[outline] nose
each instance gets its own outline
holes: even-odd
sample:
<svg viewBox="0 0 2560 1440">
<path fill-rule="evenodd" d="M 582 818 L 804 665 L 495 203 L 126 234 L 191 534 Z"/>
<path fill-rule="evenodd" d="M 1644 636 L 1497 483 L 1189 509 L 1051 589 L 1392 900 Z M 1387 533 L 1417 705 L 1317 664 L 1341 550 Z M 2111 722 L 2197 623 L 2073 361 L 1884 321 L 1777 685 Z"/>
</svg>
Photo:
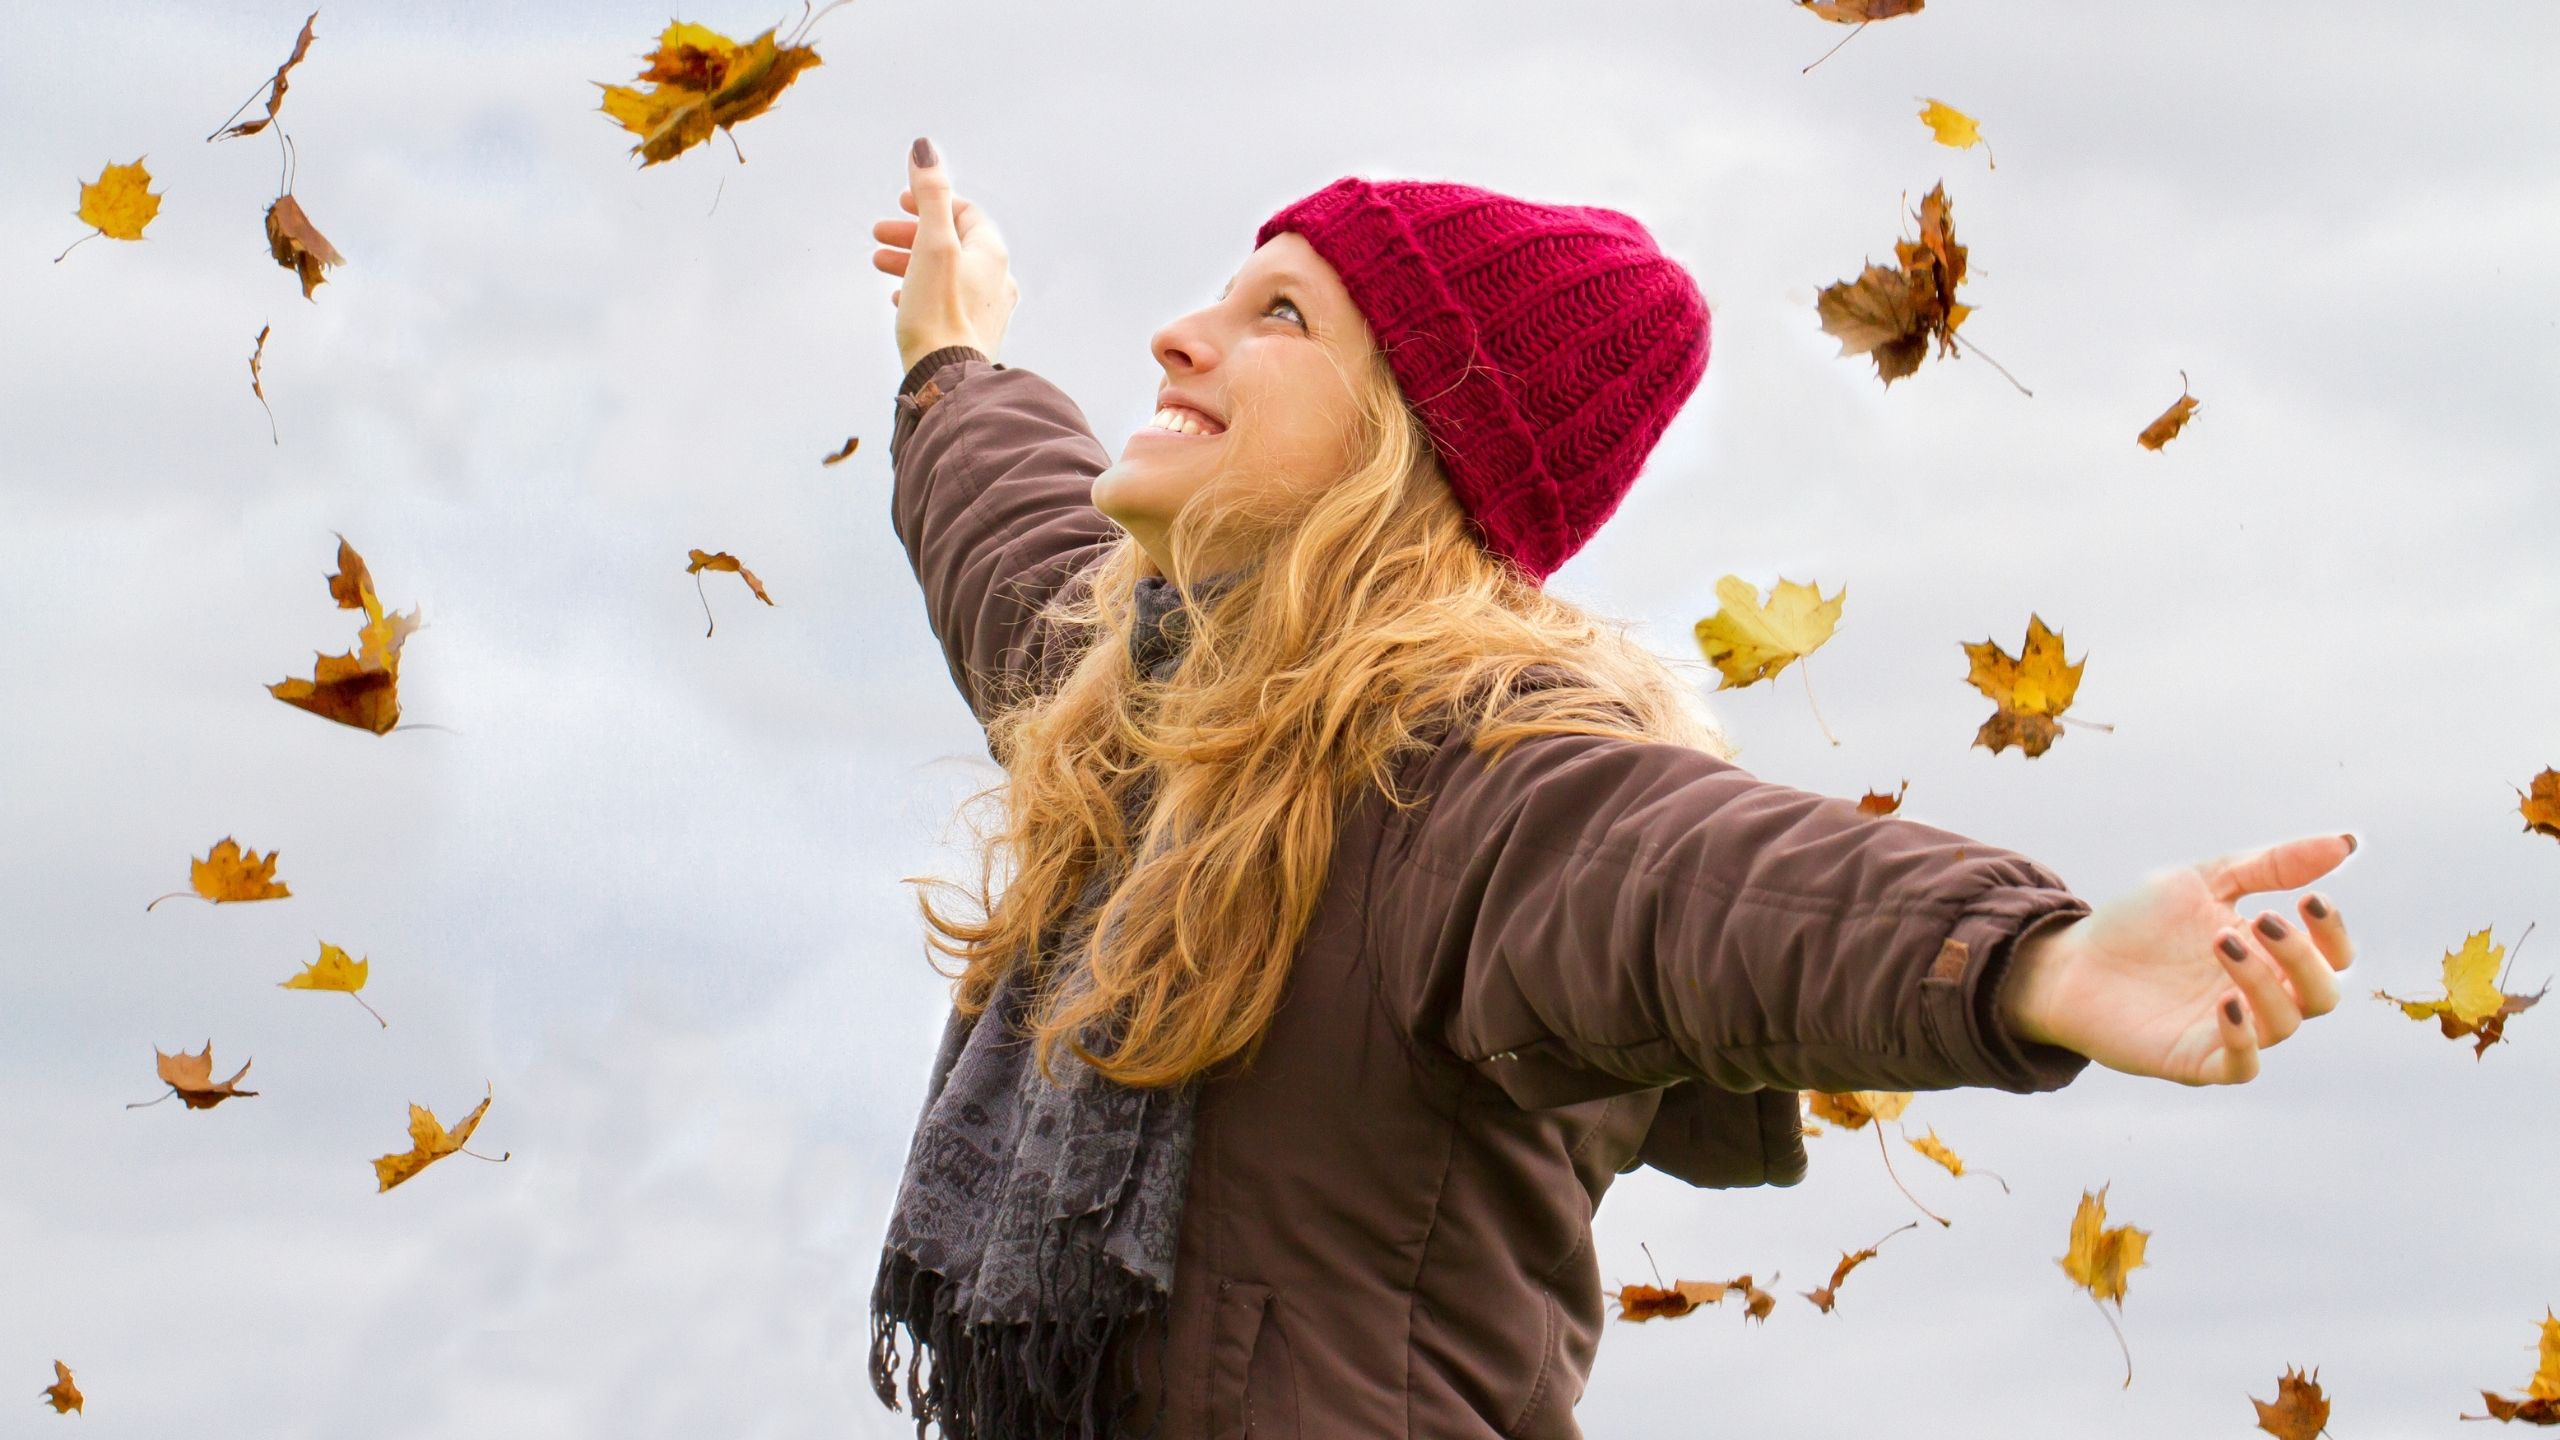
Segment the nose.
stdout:
<svg viewBox="0 0 2560 1440">
<path fill-rule="evenodd" d="M 1155 332 L 1150 341 L 1151 354 L 1168 375 L 1195 373 L 1217 364 L 1219 351 L 1200 315 L 1195 312 L 1170 322 Z"/>
</svg>

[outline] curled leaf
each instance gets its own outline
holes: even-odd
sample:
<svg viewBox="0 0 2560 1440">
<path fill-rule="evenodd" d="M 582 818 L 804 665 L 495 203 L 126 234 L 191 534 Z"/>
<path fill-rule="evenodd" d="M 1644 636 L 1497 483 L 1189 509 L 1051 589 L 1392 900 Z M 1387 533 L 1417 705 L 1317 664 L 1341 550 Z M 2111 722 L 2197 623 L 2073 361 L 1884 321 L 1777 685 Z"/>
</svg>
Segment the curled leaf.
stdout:
<svg viewBox="0 0 2560 1440">
<path fill-rule="evenodd" d="M 324 267 L 342 265 L 345 260 L 316 228 L 293 195 L 287 194 L 273 202 L 266 213 L 265 224 L 271 254 L 279 266 L 297 273 L 305 299 L 310 299 L 315 288 L 325 282 Z"/>
<path fill-rule="evenodd" d="M 275 120 L 288 86 L 288 74 L 305 56 L 314 38 L 315 10 L 304 22 L 292 51 L 270 80 L 261 89 L 267 96 L 267 109 L 264 116 L 222 129 L 207 137 L 208 142 L 231 137 L 252 135 L 264 129 Z M 254 93 L 240 108 L 244 110 L 259 99 Z"/>
</svg>

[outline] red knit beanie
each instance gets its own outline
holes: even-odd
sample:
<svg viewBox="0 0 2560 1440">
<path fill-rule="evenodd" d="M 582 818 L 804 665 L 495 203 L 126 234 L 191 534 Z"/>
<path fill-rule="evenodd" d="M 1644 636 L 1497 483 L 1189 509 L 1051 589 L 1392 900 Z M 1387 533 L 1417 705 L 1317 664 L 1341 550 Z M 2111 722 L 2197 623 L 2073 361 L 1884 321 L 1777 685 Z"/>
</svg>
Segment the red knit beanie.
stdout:
<svg viewBox="0 0 2560 1440">
<path fill-rule="evenodd" d="M 1438 451 L 1456 496 L 1490 552 L 1510 558 L 1541 584 L 1613 514 L 1656 440 L 1702 379 L 1710 348 L 1710 314 L 1697 285 L 1633 217 L 1607 208 L 1542 204 L 1453 182 L 1377 180 L 1346 176 L 1274 213 L 1256 232 L 1256 249 L 1284 230 L 1297 232 L 1337 271 Z"/>
</svg>

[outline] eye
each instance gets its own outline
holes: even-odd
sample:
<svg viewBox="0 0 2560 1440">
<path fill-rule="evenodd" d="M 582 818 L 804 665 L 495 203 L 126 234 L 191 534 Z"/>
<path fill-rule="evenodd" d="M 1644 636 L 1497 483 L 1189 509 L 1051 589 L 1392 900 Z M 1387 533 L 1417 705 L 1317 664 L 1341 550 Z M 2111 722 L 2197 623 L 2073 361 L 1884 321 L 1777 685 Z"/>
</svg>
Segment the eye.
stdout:
<svg viewBox="0 0 2560 1440">
<path fill-rule="evenodd" d="M 1295 301 L 1284 295 L 1275 295 L 1274 299 L 1267 305 L 1264 313 L 1268 313 L 1274 308 L 1286 305 L 1296 316 L 1294 323 L 1303 330 L 1307 328 L 1306 319 Z"/>
</svg>

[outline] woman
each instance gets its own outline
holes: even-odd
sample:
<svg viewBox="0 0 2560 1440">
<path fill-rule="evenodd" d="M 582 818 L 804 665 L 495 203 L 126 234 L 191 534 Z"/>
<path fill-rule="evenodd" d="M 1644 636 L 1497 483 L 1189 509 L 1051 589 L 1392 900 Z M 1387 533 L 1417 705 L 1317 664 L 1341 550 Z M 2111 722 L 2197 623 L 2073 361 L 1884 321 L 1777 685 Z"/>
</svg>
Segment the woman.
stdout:
<svg viewBox="0 0 2560 1440">
<path fill-rule="evenodd" d="M 2244 893 L 2301 887 L 2340 864 L 2354 840 L 2325 834 L 2175 870 L 2100 908 L 2024 855 L 1743 772 L 1675 671 L 1540 584 L 1609 514 L 1705 368 L 1710 320 L 1693 281 L 1627 216 L 1432 182 L 1340 180 L 1271 216 L 1227 291 L 1153 336 L 1165 409 L 1111 461 L 1072 401 L 1034 373 L 994 361 L 1017 293 L 998 231 L 919 138 L 899 218 L 875 224 L 907 373 L 895 406 L 893 514 L 954 677 L 1006 772 L 969 919 L 920 900 L 934 949 L 964 964 L 874 1284 L 873 1383 L 893 1408 L 904 1328 L 907 1406 L 951 1437 L 1569 1437 L 1604 1315 L 1588 1222 L 1614 1175 L 1646 1162 L 1700 1186 L 1791 1184 L 1803 1175 L 1798 1089 L 2062 1088 L 2090 1063 L 2194 1085 L 2248 1081 L 2264 1048 L 2334 1007 L 2352 947 L 2335 909 L 2306 894 L 2300 924 L 2232 909 Z"/>
</svg>

